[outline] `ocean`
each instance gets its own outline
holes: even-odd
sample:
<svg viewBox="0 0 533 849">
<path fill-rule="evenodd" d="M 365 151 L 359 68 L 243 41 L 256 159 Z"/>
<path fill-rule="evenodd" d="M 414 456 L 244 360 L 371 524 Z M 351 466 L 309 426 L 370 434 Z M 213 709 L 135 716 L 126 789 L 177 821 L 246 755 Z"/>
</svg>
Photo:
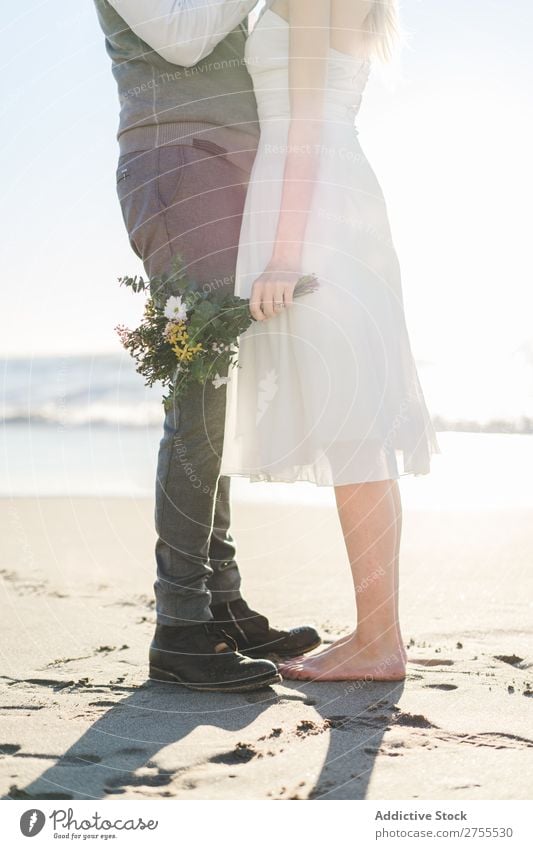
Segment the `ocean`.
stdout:
<svg viewBox="0 0 533 849">
<path fill-rule="evenodd" d="M 1 360 L 1 396 L 3 425 L 0 440 L 0 496 L 152 496 L 157 452 L 163 417 L 160 389 L 147 389 L 126 353 L 106 355 L 50 357 Z M 533 419 L 521 412 L 489 418 L 462 417 L 449 403 L 446 410 L 433 386 L 432 397 L 426 388 L 432 386 L 434 373 L 429 365 L 419 364 L 419 373 L 434 420 L 442 453 L 433 458 L 432 472 L 429 476 L 401 478 L 402 495 L 409 506 L 420 508 L 530 506 L 533 500 L 528 471 L 533 468 Z M 251 484 L 245 479 L 234 480 L 235 498 L 333 503 L 333 491 L 308 484 Z"/>
</svg>

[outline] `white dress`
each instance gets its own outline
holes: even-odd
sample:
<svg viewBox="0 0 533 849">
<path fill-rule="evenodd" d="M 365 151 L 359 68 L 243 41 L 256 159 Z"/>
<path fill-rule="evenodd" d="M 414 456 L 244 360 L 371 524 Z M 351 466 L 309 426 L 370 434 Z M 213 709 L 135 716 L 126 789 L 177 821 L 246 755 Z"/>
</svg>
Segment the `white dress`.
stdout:
<svg viewBox="0 0 533 849">
<path fill-rule="evenodd" d="M 354 123 L 369 72 L 369 62 L 330 49 L 324 110 L 326 119 L 320 151 L 320 164 L 306 231 L 302 265 L 303 272 L 317 275 L 319 290 L 296 298 L 293 305 L 271 319 L 256 323 L 240 338 L 239 367 L 230 371 L 221 473 L 271 481 L 309 481 L 319 485 L 338 485 L 397 478 L 402 474 L 428 474 L 431 454 L 440 451 L 422 393 L 405 324 L 400 272 L 381 189 L 359 143 Z M 253 282 L 265 268 L 271 256 L 280 207 L 290 111 L 288 87 L 289 24 L 270 9 L 264 13 L 246 43 L 246 62 L 254 84 L 262 133 L 245 203 L 237 263 L 236 294 L 249 298 Z"/>
</svg>

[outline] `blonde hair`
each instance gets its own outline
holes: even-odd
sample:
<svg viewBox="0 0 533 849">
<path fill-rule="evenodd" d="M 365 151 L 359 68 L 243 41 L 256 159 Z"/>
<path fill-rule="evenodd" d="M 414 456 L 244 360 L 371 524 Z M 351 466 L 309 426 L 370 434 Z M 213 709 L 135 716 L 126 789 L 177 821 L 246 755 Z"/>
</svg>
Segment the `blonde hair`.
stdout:
<svg viewBox="0 0 533 849">
<path fill-rule="evenodd" d="M 384 62 L 388 62 L 393 56 L 395 47 L 400 37 L 400 32 L 398 12 L 398 0 L 374 0 L 372 9 L 365 20 L 365 32 L 364 37 L 366 52 Z"/>
</svg>

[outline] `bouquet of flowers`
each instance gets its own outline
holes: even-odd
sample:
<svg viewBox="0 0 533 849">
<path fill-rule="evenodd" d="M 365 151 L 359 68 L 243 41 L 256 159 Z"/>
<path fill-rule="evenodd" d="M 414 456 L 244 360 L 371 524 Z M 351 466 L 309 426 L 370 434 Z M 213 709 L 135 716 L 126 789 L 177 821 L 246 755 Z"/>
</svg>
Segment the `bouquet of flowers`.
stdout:
<svg viewBox="0 0 533 849">
<path fill-rule="evenodd" d="M 151 386 L 160 381 L 166 392 L 162 398 L 166 409 L 193 383 L 205 384 L 210 380 L 217 389 L 228 381 L 227 374 L 231 366 L 238 365 L 238 337 L 247 330 L 254 320 L 249 312 L 249 301 L 232 294 L 223 286 L 211 283 L 198 286 L 186 276 L 182 257 L 175 255 L 170 272 L 146 281 L 141 277 L 120 277 L 118 282 L 136 292 L 149 293 L 140 325 L 133 330 L 119 324 L 116 329 L 123 347 L 130 353 L 136 364 L 136 371 L 145 378 L 145 385 Z M 295 297 L 315 291 L 317 282 L 313 274 L 301 277 L 294 290 Z"/>
</svg>

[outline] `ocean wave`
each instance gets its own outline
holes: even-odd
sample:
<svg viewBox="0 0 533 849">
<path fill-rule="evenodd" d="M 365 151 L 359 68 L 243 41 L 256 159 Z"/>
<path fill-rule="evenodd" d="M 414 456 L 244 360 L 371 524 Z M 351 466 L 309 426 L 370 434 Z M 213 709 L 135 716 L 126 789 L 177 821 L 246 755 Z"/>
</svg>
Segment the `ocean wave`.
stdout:
<svg viewBox="0 0 533 849">
<path fill-rule="evenodd" d="M 55 407 L 49 404 L 34 409 L 22 408 L 14 408 L 5 410 L 2 415 L 3 423 L 7 426 L 11 425 L 69 427 L 108 426 L 117 426 L 137 428 L 142 428 L 161 425 L 164 416 L 162 404 L 157 402 L 144 404 L 116 405 L 101 403 L 96 403 L 92 405 L 75 407 Z"/>
<path fill-rule="evenodd" d="M 57 427 L 62 428 L 103 427 L 137 428 L 161 427 L 164 415 L 161 399 L 161 387 L 146 388 L 127 355 L 108 355 L 52 357 L 28 359 L 11 359 L 0 361 L 0 411 L 5 426 Z M 437 431 L 521 434 L 533 434 L 532 400 L 524 388 L 530 384 L 531 370 L 526 374 L 513 396 L 500 405 L 489 409 L 482 399 L 473 406 L 447 398 L 445 381 L 433 372 L 431 363 L 420 363 L 420 369 L 429 371 L 427 385 L 435 390 L 429 408 L 433 413 L 433 422 Z"/>
<path fill-rule="evenodd" d="M 148 402 L 143 404 L 136 403 L 120 405 L 101 403 L 68 408 L 47 404 L 38 409 L 16 408 L 4 410 L 2 417 L 4 426 L 58 427 L 63 428 L 104 427 L 144 428 L 161 426 L 164 415 L 162 404 L 158 402 Z M 533 434 L 533 418 L 523 417 L 482 421 L 434 416 L 432 420 L 437 432 L 457 432 L 519 434 Z"/>
</svg>

